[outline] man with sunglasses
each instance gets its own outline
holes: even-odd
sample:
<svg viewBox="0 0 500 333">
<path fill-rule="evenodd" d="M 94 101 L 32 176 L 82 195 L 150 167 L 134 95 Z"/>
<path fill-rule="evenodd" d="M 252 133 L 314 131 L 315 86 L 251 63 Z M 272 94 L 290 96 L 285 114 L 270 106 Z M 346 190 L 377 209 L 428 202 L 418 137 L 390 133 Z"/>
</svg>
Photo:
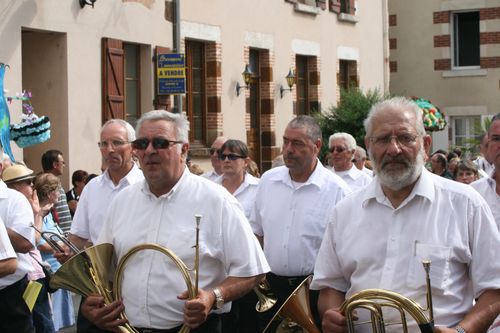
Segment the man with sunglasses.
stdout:
<svg viewBox="0 0 500 333">
<path fill-rule="evenodd" d="M 210 155 L 210 158 L 213 169 L 202 174 L 202 177 L 209 179 L 213 181 L 222 175 L 222 163 L 219 158 L 220 153 L 220 149 L 227 140 L 227 138 L 223 136 L 219 136 L 213 142 L 209 151 Z"/>
<path fill-rule="evenodd" d="M 128 321 L 141 332 L 178 332 L 183 324 L 193 329 L 193 333 L 220 333 L 220 313 L 229 312 L 231 301 L 248 293 L 261 279 L 269 269 L 266 260 L 237 200 L 219 185 L 190 173 L 185 163 L 189 147 L 188 140 L 189 123 L 184 115 L 157 110 L 144 114 L 138 122 L 136 129 L 137 138 L 132 144 L 146 179 L 130 186 L 119 193 L 111 203 L 98 242 L 113 243 L 117 261 L 135 245 L 153 243 L 170 249 L 189 267 L 195 267 L 196 215 L 202 215 L 199 227 L 199 287 L 195 298 L 189 300 L 186 286 L 175 263 L 164 256 L 142 252 L 130 258 L 123 275 L 122 290 L 123 298 L 103 307 L 103 297 L 89 296 L 82 308 L 87 317 L 103 329 L 113 330 L 127 321 L 118 317 L 118 313 L 126 309 Z"/>
<path fill-rule="evenodd" d="M 489 205 L 493 213 L 496 222 L 500 229 L 500 113 L 499 113 L 493 117 L 488 131 L 487 154 L 491 157 L 494 167 L 490 174 L 472 183 L 471 186 L 477 190 L 483 197 Z"/>
<path fill-rule="evenodd" d="M 254 232 L 263 244 L 266 257 L 271 267 L 271 271 L 266 277 L 274 294 L 278 297 L 279 304 L 283 303 L 298 285 L 309 275 L 313 273 L 315 259 L 326 226 L 327 212 L 350 191 L 346 183 L 335 174 L 323 167 L 317 157 L 322 145 L 322 135 L 320 127 L 316 120 L 309 116 L 298 116 L 289 122 L 284 132 L 282 151 L 285 165 L 274 168 L 264 173 L 258 185 L 255 204 L 250 220 Z M 314 292 L 310 294 L 311 305 L 315 321 L 319 325 L 319 318 L 316 304 L 318 292 Z M 264 314 L 261 325 L 266 325 L 269 318 Z"/>
<path fill-rule="evenodd" d="M 353 191 L 357 190 L 364 187 L 372 181 L 372 177 L 361 171 L 354 165 L 353 160 L 356 149 L 356 142 L 353 136 L 347 133 L 339 132 L 329 136 L 329 150 L 331 153 L 331 159 L 333 166 L 332 171 L 345 181 Z"/>
<path fill-rule="evenodd" d="M 391 290 L 415 301 L 425 308 L 427 292 L 425 271 L 421 261 L 430 260 L 430 277 L 434 322 L 438 333 L 485 332 L 500 310 L 500 261 L 491 257 L 500 252 L 500 233 L 489 208 L 481 196 L 469 186 L 433 174 L 425 169 L 424 162 L 431 144 L 431 137 L 425 133 L 421 109 L 411 100 L 400 96 L 374 104 L 364 123 L 366 131 L 365 143 L 377 177 L 364 190 L 355 192 L 333 208 L 329 215 L 328 223 L 317 259 L 311 288 L 320 290 L 319 305 L 324 333 L 346 332 L 346 313 L 339 311 L 342 303 L 356 293 L 370 288 Z M 397 310 L 384 307 L 384 323 L 400 322 L 401 316 Z M 366 309 L 357 308 L 358 323 L 371 319 Z M 414 320 L 408 320 L 408 332 L 420 331 Z M 401 325 L 387 326 L 387 332 L 402 332 Z M 358 330 L 365 333 L 371 325 L 366 325 Z"/>
</svg>

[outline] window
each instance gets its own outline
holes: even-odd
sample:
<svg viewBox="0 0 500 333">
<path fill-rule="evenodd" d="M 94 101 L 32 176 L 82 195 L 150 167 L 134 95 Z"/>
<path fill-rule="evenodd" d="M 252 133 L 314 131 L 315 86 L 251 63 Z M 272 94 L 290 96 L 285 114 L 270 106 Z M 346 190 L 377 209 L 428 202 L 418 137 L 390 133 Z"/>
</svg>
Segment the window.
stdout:
<svg viewBox="0 0 500 333">
<path fill-rule="evenodd" d="M 479 21 L 479 12 L 465 12 L 453 13 L 452 19 L 453 29 L 453 67 L 461 67 L 480 66 L 480 44 Z"/>
<path fill-rule="evenodd" d="M 354 0 L 340 0 L 340 11 L 341 13 L 352 14 L 352 15 L 355 13 Z"/>
<path fill-rule="evenodd" d="M 358 87 L 357 68 L 357 61 L 344 60 L 340 59 L 339 62 L 339 68 L 338 83 L 339 87 L 347 90 L 352 87 Z"/>
<path fill-rule="evenodd" d="M 475 140 L 479 140 L 481 133 L 481 120 L 480 116 L 471 116 L 469 117 L 453 117 L 453 129 L 454 133 L 453 138 L 453 145 L 463 147 L 470 147 L 472 146 L 471 142 Z"/>
<path fill-rule="evenodd" d="M 201 42 L 191 41 L 186 41 L 186 77 L 187 89 L 186 93 L 187 109 L 187 114 L 190 125 L 190 129 L 189 138 L 191 143 L 206 145 L 206 135 L 206 109 L 205 74 L 206 70 L 205 59 L 205 44 Z"/>
<path fill-rule="evenodd" d="M 309 107 L 308 89 L 309 85 L 308 66 L 308 57 L 304 56 L 296 55 L 296 97 L 297 95 L 296 104 L 296 110 L 297 115 L 306 115 L 310 114 Z"/>
<path fill-rule="evenodd" d="M 140 46 L 135 44 L 128 44 L 124 43 L 125 73 L 125 120 L 135 127 L 137 121 L 141 114 L 140 111 Z"/>
</svg>

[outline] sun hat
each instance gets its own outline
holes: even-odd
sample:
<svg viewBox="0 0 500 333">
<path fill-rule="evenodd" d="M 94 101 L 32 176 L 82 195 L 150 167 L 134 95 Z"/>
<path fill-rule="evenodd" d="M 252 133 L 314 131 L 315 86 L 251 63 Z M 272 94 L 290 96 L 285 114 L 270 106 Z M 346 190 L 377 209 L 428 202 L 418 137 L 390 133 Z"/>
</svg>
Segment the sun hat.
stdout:
<svg viewBox="0 0 500 333">
<path fill-rule="evenodd" d="M 6 184 L 13 183 L 24 180 L 32 179 L 35 178 L 34 172 L 30 169 L 23 165 L 19 164 L 15 164 L 5 169 L 2 174 L 2 179 Z"/>
</svg>

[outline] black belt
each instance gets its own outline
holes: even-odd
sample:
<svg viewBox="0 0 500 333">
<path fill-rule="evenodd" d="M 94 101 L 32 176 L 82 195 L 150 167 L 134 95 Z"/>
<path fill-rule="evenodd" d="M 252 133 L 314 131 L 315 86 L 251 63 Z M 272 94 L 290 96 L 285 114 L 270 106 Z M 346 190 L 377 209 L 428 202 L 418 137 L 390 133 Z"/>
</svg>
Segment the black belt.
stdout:
<svg viewBox="0 0 500 333">
<path fill-rule="evenodd" d="M 279 283 L 286 284 L 293 287 L 297 286 L 308 277 L 308 275 L 304 276 L 280 276 L 275 274 L 271 272 L 270 272 L 268 273 L 267 274 L 267 278 L 271 281 L 273 280 Z"/>
<path fill-rule="evenodd" d="M 182 327 L 182 325 L 171 329 L 160 329 L 142 328 L 136 328 L 136 330 L 140 333 L 177 333 Z"/>
</svg>

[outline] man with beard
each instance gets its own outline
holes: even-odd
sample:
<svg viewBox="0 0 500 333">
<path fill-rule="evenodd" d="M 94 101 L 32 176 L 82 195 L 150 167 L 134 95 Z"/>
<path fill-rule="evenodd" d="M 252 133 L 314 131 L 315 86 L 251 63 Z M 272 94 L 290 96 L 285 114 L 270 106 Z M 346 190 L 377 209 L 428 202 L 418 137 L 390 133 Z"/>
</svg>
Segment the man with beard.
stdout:
<svg viewBox="0 0 500 333">
<path fill-rule="evenodd" d="M 75 214 L 71 228 L 70 241 L 82 249 L 86 245 L 95 244 L 100 233 L 111 200 L 123 189 L 144 179 L 143 173 L 134 162 L 132 158 L 133 149 L 131 143 L 135 138 L 135 132 L 131 125 L 122 119 L 110 119 L 102 127 L 98 144 L 103 161 L 107 164 L 107 168 L 103 174 L 91 180 L 83 189 Z M 79 309 L 77 324 L 77 332 L 100 332 L 101 330 L 86 320 Z M 54 255 L 64 262 L 68 257 L 61 254 Z"/>
<path fill-rule="evenodd" d="M 282 150 L 285 166 L 276 167 L 264 173 L 259 183 L 253 212 L 250 219 L 253 230 L 263 245 L 265 255 L 271 267 L 271 272 L 266 276 L 272 290 L 278 298 L 277 308 L 307 276 L 313 273 L 315 259 L 323 236 L 327 221 L 327 212 L 350 191 L 346 183 L 339 177 L 324 167 L 317 158 L 322 144 L 322 132 L 315 119 L 309 116 L 298 116 L 287 125 L 283 138 Z M 316 304 L 318 293 L 314 291 L 311 295 L 311 304 L 315 321 L 320 322 Z"/>
<path fill-rule="evenodd" d="M 426 134 L 423 126 L 421 110 L 412 101 L 399 97 L 375 104 L 365 121 L 366 136 L 365 142 L 377 176 L 371 184 L 363 191 L 355 193 L 336 205 L 331 214 L 322 244 L 316 262 L 314 279 L 311 288 L 320 289 L 319 308 L 323 318 L 323 332 L 346 332 L 346 317 L 339 309 L 343 301 L 360 291 L 371 287 L 392 290 L 425 305 L 426 301 L 425 273 L 422 264 L 423 260 L 431 260 L 430 275 L 436 332 L 485 332 L 498 313 L 500 290 L 500 261 L 487 259 L 500 252 L 500 235 L 490 210 L 480 195 L 469 186 L 434 175 L 424 168 L 424 158 L 431 144 L 431 137 Z M 393 310 L 384 310 L 386 322 L 399 322 L 399 313 Z M 357 314 L 360 322 L 368 317 L 366 310 L 358 309 Z M 401 326 L 386 327 L 388 332 L 401 332 Z M 410 320 L 409 325 L 410 332 L 419 331 Z"/>
</svg>

